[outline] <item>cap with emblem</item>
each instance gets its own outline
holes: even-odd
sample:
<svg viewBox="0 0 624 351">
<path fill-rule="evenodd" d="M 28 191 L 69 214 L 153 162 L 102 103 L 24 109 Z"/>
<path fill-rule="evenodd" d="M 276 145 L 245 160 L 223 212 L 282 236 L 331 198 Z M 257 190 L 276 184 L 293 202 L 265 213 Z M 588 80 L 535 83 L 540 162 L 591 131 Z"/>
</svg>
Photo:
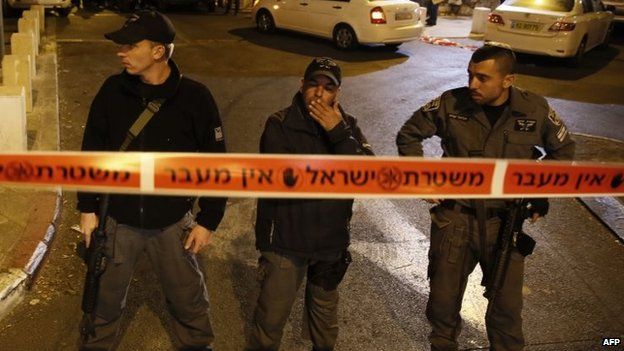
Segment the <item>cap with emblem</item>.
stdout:
<svg viewBox="0 0 624 351">
<path fill-rule="evenodd" d="M 110 33 L 105 34 L 105 38 L 109 39 L 118 44 L 133 44 L 143 40 L 148 40 L 160 43 L 167 44 L 172 43 L 175 37 L 175 30 L 173 25 L 169 19 L 159 12 L 150 10 L 151 11 L 139 11 L 133 14 L 125 23 L 121 29 Z"/>
<path fill-rule="evenodd" d="M 330 58 L 324 57 L 319 58 L 314 58 L 308 66 L 305 71 L 304 76 L 304 80 L 309 80 L 318 75 L 322 75 L 327 77 L 331 79 L 337 86 L 341 86 L 341 80 L 342 76 L 340 68 L 335 61 Z"/>
</svg>

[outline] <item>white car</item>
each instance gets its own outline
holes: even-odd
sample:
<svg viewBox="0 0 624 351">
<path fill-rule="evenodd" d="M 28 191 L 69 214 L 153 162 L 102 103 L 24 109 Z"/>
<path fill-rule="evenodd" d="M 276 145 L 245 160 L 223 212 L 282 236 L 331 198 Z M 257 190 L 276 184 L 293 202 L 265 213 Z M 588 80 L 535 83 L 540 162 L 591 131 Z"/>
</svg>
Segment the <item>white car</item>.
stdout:
<svg viewBox="0 0 624 351">
<path fill-rule="evenodd" d="M 507 0 L 504 4 L 499 6 L 490 14 L 484 38 L 486 42 L 491 41 L 509 44 L 514 51 L 558 57 L 571 57 L 571 63 L 579 64 L 584 53 L 601 44 L 607 45 L 612 29 L 613 14 L 605 10 L 601 0 Z"/>
<path fill-rule="evenodd" d="M 424 26 L 421 20 L 419 4 L 408 0 L 308 0 L 258 0 L 252 10 L 252 18 L 261 32 L 269 32 L 276 28 L 286 29 L 332 39 L 338 48 L 343 50 L 355 48 L 359 44 L 385 44 L 392 47 L 398 47 L 401 43 L 418 39 L 423 31 Z"/>
</svg>

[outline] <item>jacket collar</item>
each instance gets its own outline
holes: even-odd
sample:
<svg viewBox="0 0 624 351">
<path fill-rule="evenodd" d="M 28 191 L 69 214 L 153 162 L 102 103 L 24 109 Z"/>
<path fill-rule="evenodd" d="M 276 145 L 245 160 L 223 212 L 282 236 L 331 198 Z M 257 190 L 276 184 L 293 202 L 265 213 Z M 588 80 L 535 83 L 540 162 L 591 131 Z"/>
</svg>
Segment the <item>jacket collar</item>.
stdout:
<svg viewBox="0 0 624 351">
<path fill-rule="evenodd" d="M 310 117 L 306 107 L 304 105 L 303 97 L 301 92 L 297 92 L 293 98 L 292 103 L 284 119 L 283 124 L 287 127 L 291 129 L 296 130 L 307 132 L 313 134 L 318 134 L 320 128 L 314 120 Z"/>
<path fill-rule="evenodd" d="M 154 86 L 154 89 L 149 99 L 160 98 L 168 99 L 175 95 L 177 91 L 182 77 L 177 66 L 174 61 L 170 59 L 168 62 L 171 71 L 169 76 L 164 83 Z M 122 79 L 122 84 L 125 89 L 132 94 L 141 97 L 141 85 L 146 84 L 141 81 L 139 76 L 130 74 L 125 70 L 121 73 Z"/>
<path fill-rule="evenodd" d="M 509 111 L 514 118 L 523 117 L 531 115 L 535 108 L 530 102 L 525 91 L 513 86 L 510 88 L 509 103 Z M 456 95 L 456 106 L 453 107 L 459 110 L 460 114 L 473 115 L 481 123 L 489 128 L 490 126 L 489 122 L 482 108 L 477 103 L 472 100 L 469 93 L 469 89 L 467 88 L 462 89 L 463 94 L 461 93 Z M 500 118 L 507 118 L 507 113 Z"/>
</svg>

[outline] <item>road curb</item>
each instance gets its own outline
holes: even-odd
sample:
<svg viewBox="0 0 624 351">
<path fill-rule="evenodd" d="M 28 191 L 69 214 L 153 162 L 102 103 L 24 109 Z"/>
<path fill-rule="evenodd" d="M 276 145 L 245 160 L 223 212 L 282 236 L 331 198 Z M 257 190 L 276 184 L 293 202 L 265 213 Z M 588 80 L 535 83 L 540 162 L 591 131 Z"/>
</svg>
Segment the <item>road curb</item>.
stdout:
<svg viewBox="0 0 624 351">
<path fill-rule="evenodd" d="M 48 252 L 56 233 L 60 220 L 62 208 L 62 193 L 60 189 L 55 192 L 55 201 L 53 213 L 51 221 L 49 222 L 45 232 L 44 238 L 38 242 L 36 247 L 33 252 L 28 261 L 24 266 L 23 270 L 30 278 L 34 278 L 40 267 L 43 262 L 43 260 Z"/>
<path fill-rule="evenodd" d="M 624 204 L 615 197 L 611 196 L 605 197 L 581 197 L 576 199 L 583 205 L 616 236 L 617 240 L 624 244 Z M 624 141 L 606 137 L 591 135 L 583 133 L 572 133 L 575 138 L 583 138 L 593 140 L 598 140 L 602 142 L 620 146 L 621 149 L 624 149 Z"/>
<path fill-rule="evenodd" d="M 4 272 L 0 272 L 0 320 L 16 305 L 22 301 L 25 292 L 31 285 L 43 263 L 56 233 L 57 228 L 60 221 L 62 205 L 62 193 L 58 189 L 53 198 L 53 204 L 52 219 L 46 222 L 45 231 L 39 230 L 42 228 L 41 223 L 37 223 L 31 226 L 30 223 L 24 231 L 24 240 L 15 248 L 11 263 L 25 262 L 20 268 L 10 268 Z M 48 193 L 38 199 L 34 202 L 44 202 L 43 208 L 47 210 L 50 209 L 49 203 L 51 198 Z M 31 212 L 31 216 L 37 214 L 42 207 L 37 205 Z M 43 239 L 37 241 L 35 238 L 40 237 L 43 232 Z M 24 253 L 30 253 L 30 255 L 26 255 L 27 260 L 24 260 Z"/>
</svg>

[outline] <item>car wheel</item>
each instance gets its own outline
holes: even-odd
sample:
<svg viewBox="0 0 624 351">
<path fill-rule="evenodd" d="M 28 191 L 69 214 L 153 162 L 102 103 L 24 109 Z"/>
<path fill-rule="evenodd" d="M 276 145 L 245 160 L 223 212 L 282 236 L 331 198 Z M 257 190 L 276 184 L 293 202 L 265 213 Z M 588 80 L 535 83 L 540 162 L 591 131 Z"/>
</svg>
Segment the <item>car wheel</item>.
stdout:
<svg viewBox="0 0 624 351">
<path fill-rule="evenodd" d="M 56 9 L 57 12 L 59 16 L 64 18 L 68 17 L 68 16 L 71 12 L 73 7 L 69 6 L 71 7 L 61 8 Z"/>
<path fill-rule="evenodd" d="M 603 41 L 599 46 L 600 49 L 606 49 L 608 48 L 610 44 L 613 31 L 613 24 L 611 23 L 608 28 Z"/>
<path fill-rule="evenodd" d="M 399 46 L 403 44 L 401 43 L 387 43 L 383 45 L 390 50 L 394 51 L 398 50 Z"/>
<path fill-rule="evenodd" d="M 568 64 L 571 67 L 577 67 L 581 65 L 585 53 L 586 47 L 586 41 L 587 41 L 586 37 L 584 37 L 579 45 L 579 46 L 575 55 L 569 59 Z"/>
<path fill-rule="evenodd" d="M 339 25 L 334 31 L 333 39 L 335 44 L 338 49 L 343 50 L 351 50 L 357 47 L 358 43 L 357 38 L 355 33 L 351 27 L 347 25 Z"/>
<path fill-rule="evenodd" d="M 260 10 L 257 15 L 256 18 L 257 30 L 263 33 L 267 33 L 272 32 L 275 28 L 275 24 L 273 18 L 270 13 L 266 10 Z"/>
</svg>

